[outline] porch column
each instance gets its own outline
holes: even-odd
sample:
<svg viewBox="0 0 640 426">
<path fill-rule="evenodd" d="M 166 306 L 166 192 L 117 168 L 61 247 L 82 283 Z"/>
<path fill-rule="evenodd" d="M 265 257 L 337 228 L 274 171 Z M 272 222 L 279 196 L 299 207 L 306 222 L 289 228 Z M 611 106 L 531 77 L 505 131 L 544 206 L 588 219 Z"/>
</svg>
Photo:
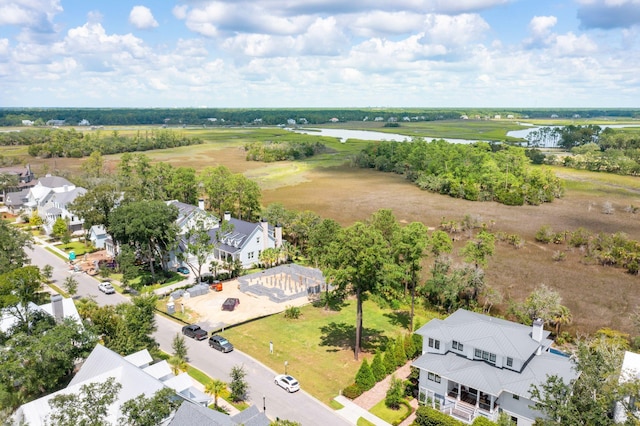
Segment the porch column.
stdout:
<svg viewBox="0 0 640 426">
<path fill-rule="evenodd" d="M 462 384 L 458 383 L 458 390 L 457 397 L 457 401 L 460 401 L 461 399 L 461 385 Z"/>
<path fill-rule="evenodd" d="M 494 409 L 494 403 L 495 399 L 494 395 L 491 394 L 490 397 L 490 413 L 493 413 Z"/>
<path fill-rule="evenodd" d="M 481 391 L 479 390 L 477 390 L 476 395 L 476 405 L 475 403 L 476 408 L 479 408 L 479 404 L 480 396 Z"/>
</svg>

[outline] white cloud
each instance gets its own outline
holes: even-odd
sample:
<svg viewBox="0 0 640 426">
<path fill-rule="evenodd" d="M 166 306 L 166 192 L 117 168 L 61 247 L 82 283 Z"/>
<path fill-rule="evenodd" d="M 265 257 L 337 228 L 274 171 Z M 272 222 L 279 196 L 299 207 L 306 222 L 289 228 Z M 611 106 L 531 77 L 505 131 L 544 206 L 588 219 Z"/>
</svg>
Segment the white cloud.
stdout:
<svg viewBox="0 0 640 426">
<path fill-rule="evenodd" d="M 532 18 L 529 24 L 529 28 L 530 32 L 534 38 L 539 39 L 548 36 L 551 30 L 557 23 L 557 18 L 554 16 L 536 16 Z"/>
<path fill-rule="evenodd" d="M 8 55 L 9 51 L 9 41 L 7 38 L 4 38 L 0 39 L 0 56 L 4 56 Z"/>
<path fill-rule="evenodd" d="M 13 1 L 7 0 L 0 0 L 0 25 L 20 25 L 28 28 L 43 31 L 51 28 L 53 19 L 56 15 L 63 11 L 60 5 L 60 0 L 17 0 Z"/>
<path fill-rule="evenodd" d="M 187 15 L 188 7 L 187 5 L 177 5 L 172 9 L 172 13 L 176 19 L 183 20 L 185 19 Z"/>
<path fill-rule="evenodd" d="M 137 5 L 133 7 L 129 15 L 129 22 L 137 28 L 140 29 L 149 29 L 153 28 L 158 27 L 158 23 L 155 19 L 150 9 L 144 6 Z"/>
<path fill-rule="evenodd" d="M 594 53 L 598 50 L 597 45 L 585 34 L 577 36 L 571 32 L 566 34 L 557 36 L 552 50 L 559 56 L 588 56 Z"/>
</svg>

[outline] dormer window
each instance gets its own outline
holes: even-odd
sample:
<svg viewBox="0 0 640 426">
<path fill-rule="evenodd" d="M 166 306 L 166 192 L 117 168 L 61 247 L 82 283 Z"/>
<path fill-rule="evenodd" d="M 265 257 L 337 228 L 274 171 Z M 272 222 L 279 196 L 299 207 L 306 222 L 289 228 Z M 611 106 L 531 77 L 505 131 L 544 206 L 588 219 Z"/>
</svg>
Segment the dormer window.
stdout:
<svg viewBox="0 0 640 426">
<path fill-rule="evenodd" d="M 509 357 L 508 356 L 506 360 L 506 364 L 508 367 L 512 367 L 513 365 L 513 359 Z"/>
<path fill-rule="evenodd" d="M 488 362 L 492 364 L 496 364 L 496 355 L 492 353 L 478 349 L 475 349 L 474 353 L 474 357 L 478 359 L 481 359 Z"/>
<path fill-rule="evenodd" d="M 440 341 L 432 338 L 429 338 L 428 341 L 428 346 L 437 350 L 441 349 L 440 348 Z"/>
<path fill-rule="evenodd" d="M 452 347 L 453 349 L 458 351 L 463 352 L 464 348 L 464 345 L 461 343 L 454 340 L 452 343 Z"/>
</svg>

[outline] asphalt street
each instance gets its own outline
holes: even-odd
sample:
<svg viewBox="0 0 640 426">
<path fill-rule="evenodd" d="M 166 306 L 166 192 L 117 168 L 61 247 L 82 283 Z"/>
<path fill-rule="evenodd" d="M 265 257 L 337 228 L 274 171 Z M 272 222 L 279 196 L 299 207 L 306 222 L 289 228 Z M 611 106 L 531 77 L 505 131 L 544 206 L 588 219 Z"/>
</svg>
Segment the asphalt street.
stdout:
<svg viewBox="0 0 640 426">
<path fill-rule="evenodd" d="M 277 373 L 256 360 L 236 349 L 230 353 L 224 354 L 209 347 L 207 340 L 197 341 L 189 338 L 185 338 L 188 349 L 188 360 L 191 365 L 212 377 L 228 382 L 231 381 L 229 375 L 233 366 L 241 365 L 247 374 L 246 378 L 249 385 L 248 400 L 260 409 L 266 408 L 267 416 L 273 419 L 280 418 L 299 422 L 303 425 L 348 425 L 351 424 L 331 409 L 303 390 L 314 385 L 309 383 L 301 383 L 302 390 L 291 394 L 274 384 L 274 378 Z M 78 283 L 77 295 L 81 297 L 92 297 L 99 305 L 114 304 L 128 301 L 128 298 L 118 293 L 107 295 L 98 290 L 99 280 L 84 273 L 74 273 L 70 271 L 69 264 L 37 244 L 31 250 L 25 249 L 32 260 L 32 264 L 41 267 L 49 263 L 53 268 L 53 283 L 61 288 L 65 278 L 72 275 Z M 176 334 L 180 334 L 182 325 L 163 316 L 156 315 L 157 328 L 154 337 L 162 350 L 168 353 L 172 352 L 171 344 Z"/>
</svg>

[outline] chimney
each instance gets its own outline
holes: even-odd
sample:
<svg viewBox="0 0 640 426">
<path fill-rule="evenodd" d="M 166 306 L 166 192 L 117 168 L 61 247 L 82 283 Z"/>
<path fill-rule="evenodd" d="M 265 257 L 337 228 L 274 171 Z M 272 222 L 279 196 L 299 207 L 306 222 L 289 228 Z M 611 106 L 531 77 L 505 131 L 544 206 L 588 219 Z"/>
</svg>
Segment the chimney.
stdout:
<svg viewBox="0 0 640 426">
<path fill-rule="evenodd" d="M 231 217 L 230 213 L 229 211 L 225 211 L 224 214 L 224 221 L 230 221 Z"/>
<path fill-rule="evenodd" d="M 280 248 L 282 245 L 282 228 L 280 224 L 277 224 L 275 228 L 275 244 L 276 248 Z"/>
<path fill-rule="evenodd" d="M 268 244 L 268 226 L 269 228 L 268 221 L 264 218 L 261 219 L 261 224 L 263 232 L 263 246 L 265 250 L 269 247 Z"/>
<path fill-rule="evenodd" d="M 541 343 L 542 342 L 543 334 L 543 320 L 539 318 L 538 318 L 533 322 L 532 329 L 532 337 L 536 342 Z"/>
<path fill-rule="evenodd" d="M 63 302 L 61 294 L 51 295 L 52 313 L 54 318 L 57 322 L 61 322 L 64 317 Z"/>
<path fill-rule="evenodd" d="M 204 211 L 205 210 L 205 206 L 204 199 L 200 198 L 198 201 L 198 205 L 199 209 Z"/>
</svg>

